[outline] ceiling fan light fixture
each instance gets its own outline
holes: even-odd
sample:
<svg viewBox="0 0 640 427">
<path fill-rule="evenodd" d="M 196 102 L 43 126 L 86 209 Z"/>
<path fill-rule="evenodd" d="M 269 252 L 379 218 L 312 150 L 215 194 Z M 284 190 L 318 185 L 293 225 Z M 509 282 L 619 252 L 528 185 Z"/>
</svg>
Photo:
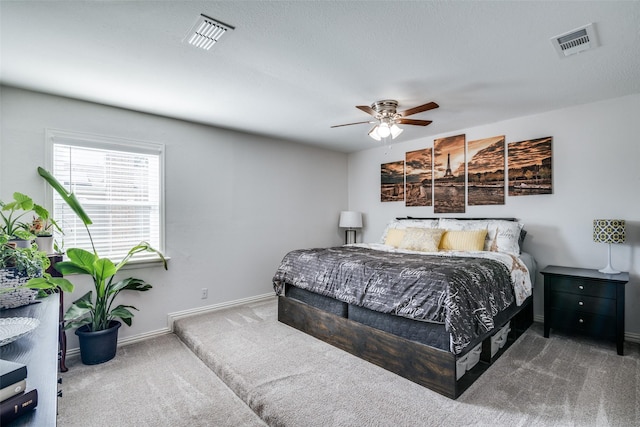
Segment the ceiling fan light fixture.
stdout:
<svg viewBox="0 0 640 427">
<path fill-rule="evenodd" d="M 378 125 L 376 125 L 369 131 L 368 135 L 373 139 L 377 141 L 380 141 L 381 139 L 380 135 L 378 133 Z"/>
<path fill-rule="evenodd" d="M 404 130 L 397 124 L 423 126 L 427 126 L 433 122 L 429 120 L 408 119 L 405 117 L 415 114 L 434 109 L 440 107 L 437 103 L 431 102 L 421 105 L 399 112 L 397 110 L 398 102 L 394 100 L 382 100 L 374 103 L 370 106 L 362 105 L 356 106 L 356 108 L 373 117 L 376 121 L 364 121 L 339 125 L 331 126 L 333 128 L 368 123 L 375 123 L 374 127 L 369 130 L 368 134 L 373 140 L 380 141 L 390 136 L 395 140 Z"/>
<path fill-rule="evenodd" d="M 393 123 L 391 127 L 390 126 L 390 131 L 392 138 L 393 140 L 403 132 L 403 129 L 399 127 L 396 123 Z"/>
</svg>

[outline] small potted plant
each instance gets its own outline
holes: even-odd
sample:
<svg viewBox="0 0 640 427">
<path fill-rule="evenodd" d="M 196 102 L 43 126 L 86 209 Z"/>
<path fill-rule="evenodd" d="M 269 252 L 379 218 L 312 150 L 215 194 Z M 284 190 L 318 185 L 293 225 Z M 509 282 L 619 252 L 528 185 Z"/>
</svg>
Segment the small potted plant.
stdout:
<svg viewBox="0 0 640 427">
<path fill-rule="evenodd" d="M 31 197 L 19 192 L 14 192 L 12 201 L 6 203 L 0 200 L 0 217 L 2 220 L 2 224 L 0 227 L 0 233 L 4 235 L 10 242 L 14 242 L 18 247 L 27 248 L 31 246 L 31 241 L 35 236 L 25 228 L 25 224 L 18 220 L 31 211 L 40 216 L 49 217 L 48 212 L 42 207 L 34 203 Z"/>
<path fill-rule="evenodd" d="M 47 215 L 34 217 L 30 223 L 25 224 L 25 229 L 35 236 L 35 242 L 39 249 L 47 254 L 54 254 L 54 242 L 53 231 L 54 227 L 58 232 L 62 233 L 62 231 L 55 221 Z"/>
<path fill-rule="evenodd" d="M 116 355 L 118 330 L 121 325 L 121 321 L 130 326 L 134 316 L 130 309 L 137 310 L 134 306 L 126 305 L 116 305 L 115 300 L 121 291 L 148 291 L 153 287 L 141 279 L 131 278 L 116 281 L 115 276 L 136 254 L 143 252 L 153 252 L 159 256 L 166 270 L 167 262 L 162 253 L 152 247 L 146 242 L 141 242 L 130 249 L 125 258 L 116 263 L 107 258 L 100 257 L 95 248 L 89 227 L 93 223 L 73 193 L 67 192 L 54 176 L 42 168 L 38 168 L 38 172 L 58 193 L 84 224 L 92 245 L 93 252 L 78 248 L 71 248 L 66 251 L 68 260 L 56 263 L 54 268 L 65 276 L 73 274 L 88 275 L 93 279 L 94 289 L 72 303 L 64 317 L 66 329 L 77 328 L 75 333 L 79 338 L 80 350 L 82 362 L 89 365 L 102 363 L 112 359 Z M 51 281 L 50 277 L 43 280 Z"/>
</svg>

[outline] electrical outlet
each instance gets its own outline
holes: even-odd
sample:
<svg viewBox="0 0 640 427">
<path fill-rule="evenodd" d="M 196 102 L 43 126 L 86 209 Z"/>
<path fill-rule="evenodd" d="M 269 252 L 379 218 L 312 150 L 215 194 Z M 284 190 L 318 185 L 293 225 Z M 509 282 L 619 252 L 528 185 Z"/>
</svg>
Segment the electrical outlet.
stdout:
<svg viewBox="0 0 640 427">
<path fill-rule="evenodd" d="M 202 288 L 201 291 L 201 299 L 207 299 L 208 297 L 208 288 Z"/>
</svg>

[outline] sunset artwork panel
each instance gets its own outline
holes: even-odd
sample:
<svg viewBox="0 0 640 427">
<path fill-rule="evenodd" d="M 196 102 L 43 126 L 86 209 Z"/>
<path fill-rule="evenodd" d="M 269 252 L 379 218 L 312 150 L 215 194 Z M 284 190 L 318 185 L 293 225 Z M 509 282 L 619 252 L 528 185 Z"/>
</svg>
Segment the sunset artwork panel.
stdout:
<svg viewBox="0 0 640 427">
<path fill-rule="evenodd" d="M 508 162 L 509 196 L 513 196 L 547 194 L 552 194 L 552 137 L 542 138 L 510 143 L 508 145 Z"/>
<path fill-rule="evenodd" d="M 465 184 L 466 168 L 465 145 L 466 137 L 464 133 L 461 135 L 453 136 L 434 140 L 434 213 L 465 213 L 465 195 L 466 191 Z"/>
<path fill-rule="evenodd" d="M 505 205 L 505 135 L 477 140 L 467 142 L 467 158 L 471 159 L 467 163 L 468 185 L 468 205 Z"/>
<path fill-rule="evenodd" d="M 381 165 L 381 202 L 403 201 L 405 198 L 404 185 L 405 161 L 398 161 L 396 162 L 387 163 Z"/>
<path fill-rule="evenodd" d="M 406 206 L 432 206 L 432 156 L 433 148 L 425 149 L 407 152 L 405 160 L 406 178 L 405 180 Z"/>
</svg>

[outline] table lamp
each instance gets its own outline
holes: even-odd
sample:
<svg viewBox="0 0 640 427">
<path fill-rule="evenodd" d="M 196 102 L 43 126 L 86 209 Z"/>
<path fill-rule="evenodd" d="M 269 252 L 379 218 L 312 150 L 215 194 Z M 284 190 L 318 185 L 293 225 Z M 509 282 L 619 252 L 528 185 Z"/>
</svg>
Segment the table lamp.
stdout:
<svg viewBox="0 0 640 427">
<path fill-rule="evenodd" d="M 345 235 L 345 243 L 349 244 L 352 243 L 356 243 L 356 229 L 362 228 L 362 215 L 360 212 L 348 211 L 343 211 L 340 213 L 339 226 L 341 228 L 346 228 Z"/>
<path fill-rule="evenodd" d="M 594 242 L 608 243 L 608 262 L 607 266 L 599 271 L 606 274 L 617 274 L 621 272 L 611 267 L 611 243 L 625 243 L 625 220 L 613 219 L 597 219 L 593 221 L 593 238 Z"/>
</svg>

